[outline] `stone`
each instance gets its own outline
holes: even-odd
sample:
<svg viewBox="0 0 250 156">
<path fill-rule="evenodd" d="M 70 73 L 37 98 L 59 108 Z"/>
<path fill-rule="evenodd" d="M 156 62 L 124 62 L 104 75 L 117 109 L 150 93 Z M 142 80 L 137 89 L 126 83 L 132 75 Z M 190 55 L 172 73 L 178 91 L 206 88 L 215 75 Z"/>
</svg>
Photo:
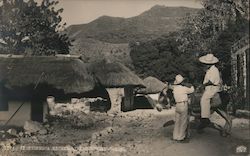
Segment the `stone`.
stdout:
<svg viewBox="0 0 250 156">
<path fill-rule="evenodd" d="M 236 116 L 238 117 L 249 118 L 250 116 L 250 111 L 248 110 L 242 110 L 238 109 L 237 111 L 236 109 Z"/>
<path fill-rule="evenodd" d="M 47 124 L 45 125 L 44 126 L 44 127 L 49 128 L 51 127 L 49 126 L 51 125 Z"/>
<path fill-rule="evenodd" d="M 22 136 L 23 138 L 24 134 L 23 132 L 19 132 L 18 134 L 21 138 Z"/>
<path fill-rule="evenodd" d="M 47 131 L 42 125 L 41 123 L 34 121 L 26 121 L 24 125 L 24 129 L 26 133 L 36 133 L 40 131 L 44 131 L 43 132 L 46 130 Z"/>
<path fill-rule="evenodd" d="M 12 128 L 10 129 L 6 132 L 13 136 L 18 136 L 17 133 L 18 132 L 14 129 Z"/>
<path fill-rule="evenodd" d="M 46 129 L 42 129 L 41 131 L 40 129 L 38 133 L 42 135 L 44 135 L 48 133 Z"/>
<path fill-rule="evenodd" d="M 114 132 L 113 127 L 108 127 L 106 128 L 105 128 L 108 134 L 109 133 L 113 133 Z"/>
</svg>

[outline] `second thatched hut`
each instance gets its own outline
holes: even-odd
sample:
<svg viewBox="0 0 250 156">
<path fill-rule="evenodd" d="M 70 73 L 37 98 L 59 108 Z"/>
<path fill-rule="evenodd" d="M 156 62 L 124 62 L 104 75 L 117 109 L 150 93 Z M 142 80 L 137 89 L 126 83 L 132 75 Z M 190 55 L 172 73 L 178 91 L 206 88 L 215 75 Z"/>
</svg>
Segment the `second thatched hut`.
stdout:
<svg viewBox="0 0 250 156">
<path fill-rule="evenodd" d="M 160 92 L 168 85 L 158 79 L 154 77 L 150 76 L 146 78 L 143 81 L 146 87 L 147 88 L 142 88 L 137 91 L 137 93 L 142 94 L 155 94 Z"/>
<path fill-rule="evenodd" d="M 150 76 L 146 78 L 143 81 L 146 87 L 147 88 L 142 88 L 137 91 L 136 102 L 140 103 L 142 102 L 138 99 L 144 99 L 146 98 L 148 102 L 151 106 L 153 108 L 157 106 L 160 94 L 161 91 L 169 85 L 154 77 Z"/>
<path fill-rule="evenodd" d="M 90 65 L 90 69 L 93 73 L 94 77 L 95 76 L 98 83 L 106 88 L 109 94 L 111 102 L 111 107 L 110 112 L 120 112 L 121 110 L 126 111 L 131 110 L 133 109 L 134 101 L 134 88 L 141 88 L 145 87 L 144 83 L 143 82 L 139 77 L 123 64 L 116 62 L 112 62 L 105 60 L 104 60 L 97 62 L 93 63 Z M 121 106 L 122 101 L 122 97 L 124 97 L 123 105 Z"/>
</svg>

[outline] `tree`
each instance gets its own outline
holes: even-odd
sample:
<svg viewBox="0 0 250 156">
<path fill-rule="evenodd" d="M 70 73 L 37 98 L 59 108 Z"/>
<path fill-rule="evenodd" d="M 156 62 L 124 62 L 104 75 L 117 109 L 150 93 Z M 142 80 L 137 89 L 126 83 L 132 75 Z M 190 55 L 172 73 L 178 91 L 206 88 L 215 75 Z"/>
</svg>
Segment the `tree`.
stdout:
<svg viewBox="0 0 250 156">
<path fill-rule="evenodd" d="M 60 15 L 63 9 L 56 10 L 55 7 L 58 3 L 58 1 L 50 0 L 43 0 L 40 6 L 33 0 L 26 0 L 28 1 L 20 0 L 3 0 L 3 4 L 0 7 L 0 38 L 7 48 L 8 53 L 17 54 L 40 55 L 53 55 L 57 53 L 64 54 L 69 53 L 69 48 L 71 45 L 71 43 L 66 35 L 67 34 L 61 34 L 60 31 L 63 30 L 66 23 L 61 24 L 62 19 Z"/>
<path fill-rule="evenodd" d="M 174 80 L 174 79 L 177 74 L 181 74 L 188 79 L 193 83 L 201 83 L 201 73 L 202 71 L 196 63 L 196 58 L 190 53 L 185 53 L 181 52 L 178 48 L 181 44 L 177 39 L 178 33 L 173 33 L 167 36 L 163 36 L 157 39 L 145 42 L 138 43 L 134 44 L 131 44 L 131 50 L 130 55 L 136 72 L 142 77 L 153 76 L 161 80 L 170 82 Z"/>
<path fill-rule="evenodd" d="M 181 30 L 178 39 L 182 44 L 179 49 L 184 52 L 195 52 L 197 56 L 202 55 L 208 53 L 213 53 L 219 58 L 220 62 L 219 67 L 222 72 L 223 80 L 228 84 L 230 84 L 231 80 L 230 76 L 231 72 L 231 46 L 238 40 L 242 37 L 249 33 L 249 0 L 201 0 L 202 4 L 205 7 L 199 11 L 197 15 L 191 16 L 186 17 L 183 27 L 184 29 Z"/>
</svg>

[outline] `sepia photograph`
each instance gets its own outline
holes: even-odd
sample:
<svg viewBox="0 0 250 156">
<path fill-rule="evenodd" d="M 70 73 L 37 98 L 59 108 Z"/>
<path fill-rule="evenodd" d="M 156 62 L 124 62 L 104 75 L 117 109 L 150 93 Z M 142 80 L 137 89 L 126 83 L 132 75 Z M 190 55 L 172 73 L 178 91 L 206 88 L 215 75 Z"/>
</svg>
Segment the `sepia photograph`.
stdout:
<svg viewBox="0 0 250 156">
<path fill-rule="evenodd" d="M 249 0 L 0 0 L 0 156 L 250 156 L 250 139 L 249 34 Z"/>
</svg>

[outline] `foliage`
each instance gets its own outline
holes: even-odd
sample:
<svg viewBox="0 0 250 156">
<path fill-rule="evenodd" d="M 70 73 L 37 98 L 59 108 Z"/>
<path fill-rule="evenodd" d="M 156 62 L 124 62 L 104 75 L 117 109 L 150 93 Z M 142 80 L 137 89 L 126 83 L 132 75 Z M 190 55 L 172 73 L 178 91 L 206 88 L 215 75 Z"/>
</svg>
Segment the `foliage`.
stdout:
<svg viewBox="0 0 250 156">
<path fill-rule="evenodd" d="M 183 23 L 182 30 L 160 38 L 158 39 L 142 43 L 137 43 L 131 44 L 131 56 L 136 72 L 143 76 L 154 76 L 163 80 L 170 80 L 178 73 L 183 74 L 195 82 L 201 82 L 203 73 L 199 65 L 196 61 L 198 57 L 207 53 L 212 53 L 219 58 L 220 62 L 219 67 L 222 72 L 222 75 L 224 83 L 231 84 L 231 64 L 230 60 L 231 56 L 231 45 L 249 32 L 249 14 L 248 16 L 249 8 L 249 0 L 241 0 L 237 1 L 227 0 L 216 0 L 212 1 L 208 0 L 201 0 L 204 8 L 199 10 L 196 14 L 189 15 L 184 18 L 185 22 Z"/>
<path fill-rule="evenodd" d="M 186 52 L 190 50 L 194 52 L 198 55 L 202 55 L 208 53 L 212 53 L 219 58 L 220 62 L 219 67 L 222 72 L 222 76 L 225 83 L 230 84 L 231 82 L 231 61 L 231 46 L 237 41 L 244 36 L 249 33 L 249 0 L 241 0 L 237 1 L 225 0 L 216 0 L 212 1 L 206 0 L 202 0 L 202 3 L 205 9 L 201 9 L 196 15 L 186 17 L 182 31 L 180 31 L 179 39 L 182 44 L 180 50 Z"/>
<path fill-rule="evenodd" d="M 173 81 L 177 74 L 181 74 L 187 78 L 194 83 L 200 81 L 201 81 L 200 72 L 202 72 L 196 64 L 196 59 L 189 53 L 185 53 L 181 52 L 178 48 L 180 46 L 180 42 L 178 42 L 176 33 L 172 33 L 171 35 L 167 36 L 163 36 L 155 40 L 135 44 L 131 44 L 131 53 L 130 53 L 136 72 L 143 77 L 153 76 L 163 81 Z"/>
<path fill-rule="evenodd" d="M 4 0 L 2 6 L 0 6 L 0 37 L 2 41 L 7 46 L 8 53 L 17 54 L 42 55 L 53 55 L 57 53 L 67 54 L 69 51 L 70 42 L 65 34 L 60 34 L 60 30 L 64 29 L 65 23 L 62 25 L 60 24 L 62 19 L 60 15 L 63 9 L 56 10 L 55 7 L 58 3 L 58 1 L 50 0 L 43 0 L 39 6 L 34 0 L 23 1 L 25 0 Z"/>
<path fill-rule="evenodd" d="M 229 84 L 231 83 L 231 48 L 234 43 L 243 37 L 247 34 L 249 34 L 249 27 L 248 22 L 250 22 L 246 20 L 242 20 L 241 23 L 235 24 L 230 24 L 229 23 L 228 28 L 221 32 L 216 41 L 211 47 L 211 51 L 213 51 L 216 56 L 220 59 L 220 67 L 221 69 L 224 82 L 224 83 Z"/>
</svg>

